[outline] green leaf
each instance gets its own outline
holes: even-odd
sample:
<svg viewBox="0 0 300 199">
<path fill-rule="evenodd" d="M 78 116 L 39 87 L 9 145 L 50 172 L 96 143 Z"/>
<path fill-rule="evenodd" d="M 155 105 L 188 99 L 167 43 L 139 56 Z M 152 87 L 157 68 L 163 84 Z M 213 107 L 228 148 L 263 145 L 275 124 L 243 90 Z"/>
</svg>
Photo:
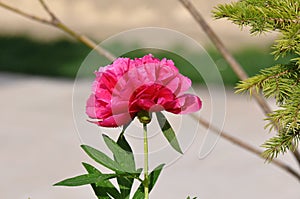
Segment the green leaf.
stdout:
<svg viewBox="0 0 300 199">
<path fill-rule="evenodd" d="M 134 181 L 134 179 L 132 178 L 117 177 L 117 181 L 119 185 L 120 190 L 122 198 L 129 198 L 130 194 Z M 128 163 L 133 165 L 133 169 L 135 169 L 135 162 L 133 153 L 131 148 L 124 135 L 125 131 L 125 130 L 127 126 L 124 126 L 122 131 L 117 141 L 118 146 L 120 147 L 128 153 L 132 157 L 129 157 L 127 161 L 129 161 L 132 163 Z M 139 176 L 141 171 L 137 171 L 138 175 L 137 177 Z M 117 162 L 117 157 L 114 156 L 114 157 Z"/>
<path fill-rule="evenodd" d="M 110 199 L 110 195 L 111 196 L 115 198 L 120 198 L 120 194 L 119 192 L 109 180 L 103 180 L 105 181 L 98 182 L 96 187 L 96 183 L 92 183 L 91 185 L 97 197 L 103 199 L 101 198 L 106 198 Z M 97 169 L 91 165 L 86 163 L 83 163 L 83 165 L 89 174 L 95 174 L 102 175 L 102 173 Z"/>
<path fill-rule="evenodd" d="M 86 174 L 78 176 L 64 180 L 55 184 L 55 186 L 80 186 L 90 184 L 97 184 L 102 182 L 116 177 L 123 174 L 102 174 L 94 173 L 92 174 Z M 123 175 L 125 175 L 124 173 Z"/>
<path fill-rule="evenodd" d="M 125 138 L 124 134 L 127 127 L 128 126 L 124 127 L 123 128 L 123 129 L 117 141 L 117 144 L 123 149 L 129 153 L 133 153 L 133 152 L 129 144 Z"/>
<path fill-rule="evenodd" d="M 134 199 L 143 199 L 145 197 L 144 190 L 142 183 L 141 183 L 137 190 L 136 191 L 133 197 L 131 198 Z"/>
<path fill-rule="evenodd" d="M 133 159 L 133 154 L 130 152 L 128 152 L 121 148 L 119 145 L 106 135 L 103 135 L 103 138 L 107 146 L 112 152 L 114 156 L 115 161 L 121 166 L 124 172 L 129 173 L 134 173 L 136 172 L 134 158 Z"/>
<path fill-rule="evenodd" d="M 120 165 L 105 154 L 103 152 L 99 151 L 96 149 L 92 147 L 85 145 L 81 145 L 81 146 L 86 153 L 93 159 L 97 162 L 106 167 L 114 171 L 121 171 L 123 170 L 121 166 Z"/>
<path fill-rule="evenodd" d="M 182 150 L 181 149 L 175 133 L 167 119 L 161 112 L 156 112 L 157 119 L 160 127 L 163 133 L 163 134 L 166 138 L 172 147 L 178 152 L 182 154 L 183 154 Z"/>
<path fill-rule="evenodd" d="M 85 174 L 83 175 L 82 175 L 67 179 L 62 181 L 55 184 L 53 185 L 56 186 L 80 186 L 95 183 L 98 179 L 99 181 L 100 176 L 97 174 Z"/>
<path fill-rule="evenodd" d="M 162 164 L 158 166 L 149 174 L 149 193 L 150 193 L 154 186 L 157 181 L 158 178 L 162 170 L 165 165 L 166 164 Z M 144 198 L 144 189 L 143 182 L 142 182 L 136 191 L 132 199 L 139 199 Z"/>
<path fill-rule="evenodd" d="M 108 176 L 111 178 L 116 177 L 118 182 L 121 193 L 119 195 L 122 199 L 129 198 L 130 192 L 135 178 L 139 177 L 138 176 L 140 171 L 137 171 L 135 167 L 135 163 L 133 155 L 131 151 L 132 151 L 123 134 L 125 130 L 123 130 L 120 137 L 119 136 L 118 142 L 122 144 L 120 147 L 117 143 L 107 136 L 103 134 L 103 138 L 107 146 L 112 152 L 114 156 L 114 161 L 109 157 L 103 153 L 91 147 L 84 145 L 82 147 L 86 152 L 89 156 L 102 165 L 116 172 L 114 175 Z M 100 181 L 96 183 L 96 187 L 100 186 L 104 182 Z M 121 148 L 124 147 L 125 149 Z"/>
<path fill-rule="evenodd" d="M 156 183 L 159 176 L 162 170 L 165 165 L 166 164 L 161 164 L 155 168 L 149 175 L 149 193 L 152 190 L 155 184 Z"/>
</svg>

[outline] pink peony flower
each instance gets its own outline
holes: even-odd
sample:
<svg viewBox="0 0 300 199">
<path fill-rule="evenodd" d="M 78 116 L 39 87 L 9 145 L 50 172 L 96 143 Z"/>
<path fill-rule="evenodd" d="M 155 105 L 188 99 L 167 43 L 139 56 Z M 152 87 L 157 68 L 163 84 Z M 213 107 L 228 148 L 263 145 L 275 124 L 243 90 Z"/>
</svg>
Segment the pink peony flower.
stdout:
<svg viewBox="0 0 300 199">
<path fill-rule="evenodd" d="M 202 102 L 197 96 L 183 93 L 191 87 L 191 80 L 180 74 L 178 70 L 174 65 L 173 61 L 165 59 L 159 60 L 150 54 L 141 58 L 137 58 L 133 60 L 128 58 L 118 58 L 110 65 L 104 67 L 100 67 L 95 73 L 96 77 L 92 87 L 92 93 L 87 101 L 86 112 L 89 117 L 96 120 L 93 122 L 100 126 L 109 127 L 115 127 L 127 124 L 136 116 L 139 111 L 143 110 L 151 112 L 166 111 L 176 114 L 184 114 L 197 111 L 202 107 Z"/>
</svg>

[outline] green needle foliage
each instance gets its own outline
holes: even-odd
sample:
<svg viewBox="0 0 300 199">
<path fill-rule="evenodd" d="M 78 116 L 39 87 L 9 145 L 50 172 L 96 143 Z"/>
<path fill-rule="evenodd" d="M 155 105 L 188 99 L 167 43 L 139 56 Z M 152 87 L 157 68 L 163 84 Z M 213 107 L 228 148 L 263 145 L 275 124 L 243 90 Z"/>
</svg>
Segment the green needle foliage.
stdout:
<svg viewBox="0 0 300 199">
<path fill-rule="evenodd" d="M 243 81 L 239 82 L 236 88 L 238 93 L 242 93 L 247 91 L 251 94 L 253 92 L 262 93 L 266 98 L 274 97 L 279 109 L 268 114 L 266 119 L 270 122 L 265 126 L 271 130 L 274 129 L 278 130 L 278 134 L 268 140 L 262 145 L 266 149 L 262 155 L 269 161 L 277 157 L 279 153 L 284 153 L 290 150 L 294 151 L 297 150 L 300 137 L 300 45 L 300 0 L 242 0 L 234 3 L 219 5 L 214 12 L 215 18 L 226 18 L 241 27 L 249 26 L 251 34 L 257 34 L 274 31 L 279 32 L 279 39 L 274 42 L 273 49 L 274 61 L 280 58 L 287 57 L 287 55 L 293 55 L 289 62 L 285 64 L 278 64 L 260 71 L 260 73 Z"/>
</svg>

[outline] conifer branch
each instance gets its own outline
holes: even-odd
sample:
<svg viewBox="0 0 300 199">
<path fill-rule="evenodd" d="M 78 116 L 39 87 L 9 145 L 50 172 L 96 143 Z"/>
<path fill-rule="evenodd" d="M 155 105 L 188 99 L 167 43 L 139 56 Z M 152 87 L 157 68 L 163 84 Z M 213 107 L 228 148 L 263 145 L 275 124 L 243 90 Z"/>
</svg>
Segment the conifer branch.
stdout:
<svg viewBox="0 0 300 199">
<path fill-rule="evenodd" d="M 199 11 L 196 8 L 190 1 L 191 0 L 179 0 L 183 5 L 190 13 L 198 23 L 200 26 L 211 40 L 216 47 L 232 69 L 233 70 L 240 80 L 245 80 L 249 77 L 248 76 L 242 67 L 236 60 L 213 30 L 211 28 L 206 21 Z M 271 112 L 271 110 L 265 99 L 260 96 L 259 94 L 255 93 L 253 95 L 256 100 L 256 101 L 261 108 L 265 114 L 267 114 Z"/>
<path fill-rule="evenodd" d="M 227 18 L 233 22 L 241 26 L 247 25 L 252 26 L 251 33 L 260 33 L 264 31 L 271 31 L 275 29 L 282 29 L 289 26 L 291 22 L 298 22 L 299 18 L 298 11 L 295 7 L 296 12 L 291 14 L 289 11 L 286 15 L 285 13 L 285 12 L 290 10 L 295 6 L 297 7 L 299 5 L 291 3 L 282 7 L 282 1 L 274 1 L 252 0 L 244 0 L 236 3 L 221 5 L 219 5 L 214 13 L 216 18 Z M 234 58 L 208 24 L 200 13 L 192 3 L 188 0 L 179 0 L 190 13 L 198 23 L 220 52 L 240 79 L 245 82 L 247 81 L 248 77 L 247 75 L 241 66 Z M 254 97 L 266 115 L 268 116 L 272 111 L 264 98 L 262 98 L 259 92 L 252 92 L 252 89 L 249 89 L 251 93 Z M 296 148 L 293 153 L 293 154 L 300 166 L 300 155 Z M 272 17 L 275 15 L 269 15 L 265 13 L 267 11 L 271 9 L 274 12 L 279 13 L 277 17 Z M 279 87 L 279 83 L 275 82 L 277 89 L 275 88 L 279 94 L 283 94 Z M 292 46 L 285 51 L 286 53 L 294 49 L 297 44 L 293 44 Z M 277 12 L 278 6 L 285 11 L 283 14 L 278 12 Z M 274 89 L 273 90 L 269 90 L 269 95 L 271 96 Z M 284 19 L 286 20 L 279 21 L 274 18 L 280 19 Z M 266 88 L 264 92 L 268 91 Z M 299 55 L 300 53 L 300 47 L 299 49 Z M 290 41 L 289 39 L 286 43 Z M 295 24 L 298 26 L 298 23 Z M 299 38 L 300 41 L 300 35 Z"/>
<path fill-rule="evenodd" d="M 263 145 L 266 149 L 263 155 L 270 161 L 280 153 L 284 153 L 288 150 L 292 151 L 300 166 L 300 155 L 297 149 L 298 145 L 299 137 L 298 133 L 299 129 L 300 118 L 293 116 L 298 114 L 298 109 L 300 102 L 294 98 L 295 94 L 299 99 L 300 89 L 299 83 L 300 75 L 300 34 L 300 28 L 299 1 L 289 0 L 276 1 L 254 0 L 244 0 L 229 4 L 219 5 L 214 12 L 215 18 L 226 18 L 240 26 L 250 26 L 250 32 L 255 34 L 264 32 L 277 30 L 281 35 L 280 39 L 276 40 L 274 47 L 273 45 L 275 59 L 277 59 L 291 53 L 295 54 L 297 57 L 291 60 L 289 64 L 277 65 L 263 70 L 257 75 L 240 82 L 237 87 L 237 92 L 249 91 L 251 95 L 255 89 L 257 94 L 262 92 L 265 97 L 274 97 L 277 103 L 281 109 L 267 114 L 267 119 L 271 122 L 266 126 L 278 130 L 278 135 L 267 141 Z"/>
<path fill-rule="evenodd" d="M 240 65 L 225 46 L 218 36 L 216 34 L 208 24 L 202 15 L 190 1 L 191 0 L 179 0 L 186 9 L 187 9 L 207 35 L 220 52 L 225 59 L 230 65 L 234 71 L 240 79 L 244 80 L 248 78 L 248 76 L 241 66 Z"/>
<path fill-rule="evenodd" d="M 244 1 L 233 2 L 229 4 L 218 5 L 213 13 L 214 13 L 215 18 L 226 18 L 236 24 L 242 27 L 245 26 L 251 26 L 250 32 L 255 34 L 263 32 L 278 30 L 283 30 L 290 26 L 294 26 L 300 24 L 299 7 L 299 2 L 296 2 L 293 0 L 269 1 L 257 0 L 242 0 Z"/>
<path fill-rule="evenodd" d="M 251 96 L 255 90 L 257 94 L 258 93 L 263 92 L 264 96 L 268 98 L 275 97 L 277 104 L 281 104 L 285 102 L 285 100 L 289 98 L 290 95 L 294 93 L 297 88 L 299 81 L 300 72 L 294 64 L 289 64 L 285 65 L 281 64 L 265 69 L 261 70 L 260 74 L 251 77 L 244 81 L 240 81 L 240 82 L 236 87 L 236 93 L 243 93 L 248 90 Z"/>
</svg>

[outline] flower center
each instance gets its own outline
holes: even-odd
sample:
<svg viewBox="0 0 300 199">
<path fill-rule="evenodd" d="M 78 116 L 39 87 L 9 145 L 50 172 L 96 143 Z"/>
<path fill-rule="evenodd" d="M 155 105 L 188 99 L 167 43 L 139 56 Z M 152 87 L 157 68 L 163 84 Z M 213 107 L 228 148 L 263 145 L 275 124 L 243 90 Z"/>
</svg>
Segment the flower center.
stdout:
<svg viewBox="0 0 300 199">
<path fill-rule="evenodd" d="M 132 94 L 130 98 L 129 105 L 130 105 L 129 109 L 130 113 L 134 115 L 138 112 L 142 110 L 154 112 L 162 111 L 166 108 L 165 105 L 173 101 L 174 101 L 175 97 L 171 90 L 166 87 L 165 86 L 160 84 L 155 83 L 153 84 L 146 84 L 141 86 L 135 90 Z"/>
</svg>

